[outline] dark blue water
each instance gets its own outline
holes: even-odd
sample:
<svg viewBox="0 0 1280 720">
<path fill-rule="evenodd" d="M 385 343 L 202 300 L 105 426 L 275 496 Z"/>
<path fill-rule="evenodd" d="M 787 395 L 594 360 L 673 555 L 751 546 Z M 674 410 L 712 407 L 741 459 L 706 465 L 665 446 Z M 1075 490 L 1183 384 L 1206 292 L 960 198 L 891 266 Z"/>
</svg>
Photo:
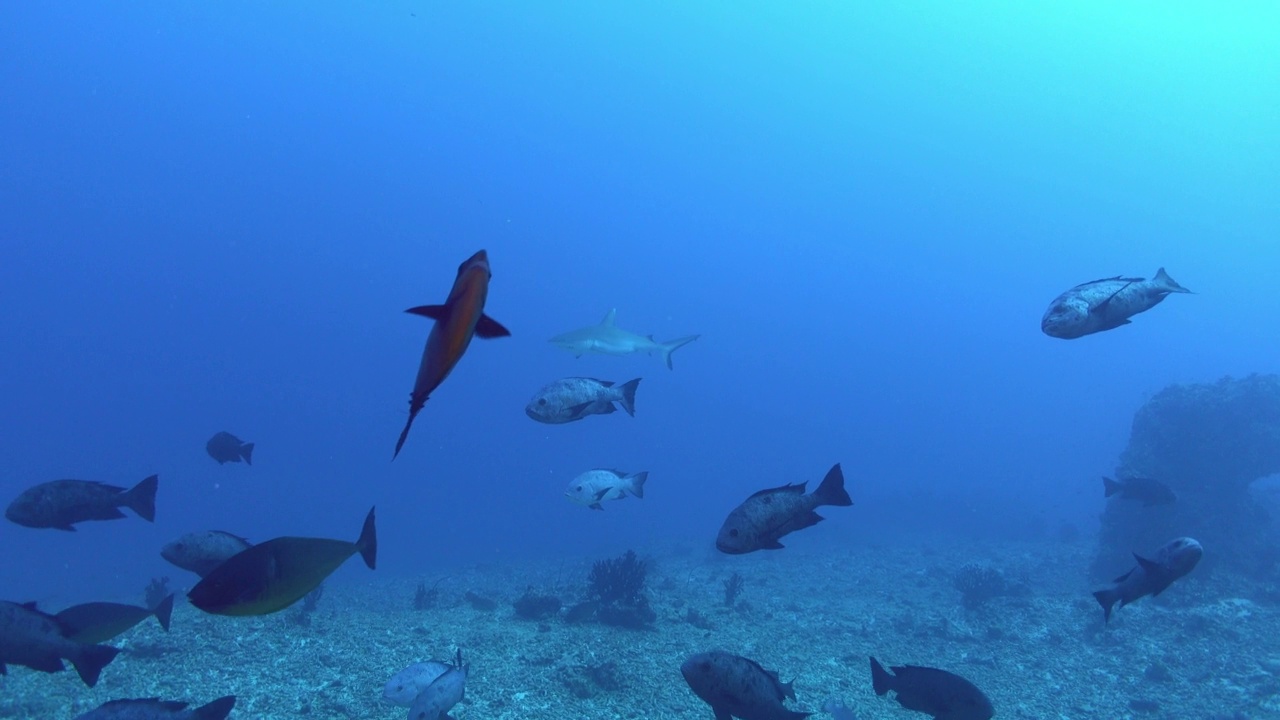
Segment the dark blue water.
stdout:
<svg viewBox="0 0 1280 720">
<path fill-rule="evenodd" d="M 159 545 L 189 530 L 219 528 L 259 540 L 287 534 L 355 539 L 367 507 L 378 505 L 381 575 L 430 575 L 465 562 L 600 555 L 669 542 L 709 546 L 725 513 L 755 489 L 818 479 L 841 461 L 856 505 L 787 541 L 810 549 L 936 533 L 956 538 L 1035 538 L 1071 524 L 1089 533 L 1103 502 L 1096 477 L 1113 469 L 1135 408 L 1164 385 L 1275 370 L 1280 89 L 1274 6 L 928 4 L 905 8 L 757 3 L 557 4 L 55 3 L 0 5 L 0 384 L 5 502 L 33 483 L 69 476 L 127 485 L 159 472 L 158 519 L 86 523 L 74 534 L 0 524 L 0 598 L 61 603 L 135 596 L 152 575 L 191 579 L 159 559 Z M 389 461 L 429 323 L 402 310 L 444 300 L 459 262 L 483 247 L 494 269 L 487 311 L 514 335 L 476 343 L 422 412 L 398 461 Z M 1048 301 L 1075 283 L 1116 274 L 1150 277 L 1161 266 L 1188 289 L 1122 329 L 1069 342 L 1046 338 L 1037 326 Z M 642 381 L 634 420 L 621 413 L 558 427 L 531 422 L 522 407 L 541 385 L 565 374 Z M 700 332 L 667 369 L 656 356 L 575 358 L 545 341 L 616 309 L 620 327 L 663 340 Z M 646 496 L 591 513 L 561 497 L 568 480 L 593 466 L 651 471 Z M 219 429 L 258 443 L 253 467 L 214 464 L 203 445 Z M 355 562 L 338 573 L 344 583 L 369 577 Z"/>
</svg>

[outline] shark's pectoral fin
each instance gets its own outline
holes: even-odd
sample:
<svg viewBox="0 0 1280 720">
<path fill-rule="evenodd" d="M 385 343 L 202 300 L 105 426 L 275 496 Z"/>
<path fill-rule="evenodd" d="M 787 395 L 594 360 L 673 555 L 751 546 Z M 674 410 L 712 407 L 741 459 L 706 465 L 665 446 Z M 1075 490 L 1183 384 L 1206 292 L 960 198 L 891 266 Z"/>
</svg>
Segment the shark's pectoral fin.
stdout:
<svg viewBox="0 0 1280 720">
<path fill-rule="evenodd" d="M 487 339 L 510 336 L 511 334 L 507 329 L 495 320 L 482 313 L 475 327 L 475 335 L 483 339 Z"/>
<path fill-rule="evenodd" d="M 405 312 L 429 318 L 438 322 L 443 320 L 448 315 L 448 307 L 444 305 L 426 305 L 410 308 Z"/>
</svg>

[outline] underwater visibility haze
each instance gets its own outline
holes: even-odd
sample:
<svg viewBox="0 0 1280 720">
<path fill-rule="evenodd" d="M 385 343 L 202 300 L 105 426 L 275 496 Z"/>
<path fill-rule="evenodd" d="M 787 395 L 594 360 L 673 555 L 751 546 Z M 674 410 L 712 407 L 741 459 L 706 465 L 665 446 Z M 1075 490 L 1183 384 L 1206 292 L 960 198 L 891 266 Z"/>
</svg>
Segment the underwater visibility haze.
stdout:
<svg viewBox="0 0 1280 720">
<path fill-rule="evenodd" d="M 0 6 L 0 390 L 5 398 L 0 546 L 0 718 L 69 718 L 778 718 L 1280 718 L 1280 369 L 1276 361 L 1280 235 L 1280 9 L 1269 3 L 595 3 L 142 3 L 11 3 Z"/>
</svg>

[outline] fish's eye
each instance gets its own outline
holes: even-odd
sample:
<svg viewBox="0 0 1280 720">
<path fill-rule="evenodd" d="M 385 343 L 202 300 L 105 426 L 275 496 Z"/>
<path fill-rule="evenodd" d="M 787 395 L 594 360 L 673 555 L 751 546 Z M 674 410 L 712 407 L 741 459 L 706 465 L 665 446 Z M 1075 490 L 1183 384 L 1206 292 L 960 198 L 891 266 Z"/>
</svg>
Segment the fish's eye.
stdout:
<svg viewBox="0 0 1280 720">
<path fill-rule="evenodd" d="M 539 398 L 538 403 L 540 406 L 544 406 L 548 403 L 547 402 L 545 398 L 544 399 L 540 399 Z"/>
<path fill-rule="evenodd" d="M 731 537 L 738 537 L 739 533 L 738 529 L 734 528 L 736 529 L 731 529 L 729 533 Z"/>
<path fill-rule="evenodd" d="M 576 487 L 576 491 L 580 491 L 579 492 L 583 490 L 583 486 L 580 485 Z"/>
</svg>

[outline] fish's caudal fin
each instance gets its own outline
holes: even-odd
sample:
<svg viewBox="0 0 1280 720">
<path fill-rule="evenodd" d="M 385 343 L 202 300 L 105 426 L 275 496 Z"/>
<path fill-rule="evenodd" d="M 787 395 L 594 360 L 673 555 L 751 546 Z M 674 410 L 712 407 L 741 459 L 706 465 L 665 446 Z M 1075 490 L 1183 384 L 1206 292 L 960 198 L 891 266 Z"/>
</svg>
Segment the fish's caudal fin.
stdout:
<svg viewBox="0 0 1280 720">
<path fill-rule="evenodd" d="M 475 336 L 483 339 L 487 339 L 510 336 L 510 331 L 495 320 L 488 316 L 482 313 L 475 327 Z"/>
<path fill-rule="evenodd" d="M 371 507 L 364 522 L 361 533 L 356 543 L 356 547 L 365 563 L 371 570 L 376 568 L 376 559 L 377 543 L 375 523 L 375 508 Z"/>
<path fill-rule="evenodd" d="M 158 486 L 158 475 L 152 475 L 143 480 L 125 493 L 121 504 L 128 507 L 145 520 L 154 522 L 155 516 L 155 498 Z"/>
<path fill-rule="evenodd" d="M 665 362 L 669 369 L 673 369 L 671 356 L 673 352 L 681 347 L 698 339 L 701 335 L 693 335 L 662 343 L 658 343 L 660 349 Z"/>
<path fill-rule="evenodd" d="M 1119 482 L 1107 477 L 1102 478 L 1104 485 L 1104 498 L 1108 498 L 1121 491 L 1123 486 Z"/>
<path fill-rule="evenodd" d="M 1158 269 L 1153 281 L 1160 284 L 1164 289 L 1170 292 L 1189 293 L 1193 292 L 1174 281 L 1167 273 L 1163 267 Z"/>
<path fill-rule="evenodd" d="M 236 700 L 236 696 L 224 696 L 194 710 L 190 712 L 193 720 L 224 720 L 227 718 L 234 707 Z"/>
<path fill-rule="evenodd" d="M 166 632 L 170 629 L 171 616 L 174 604 L 174 594 L 172 593 L 165 598 L 154 608 L 153 612 L 158 621 Z"/>
<path fill-rule="evenodd" d="M 630 476 L 629 479 L 628 492 L 639 499 L 643 499 L 644 495 L 644 485 L 647 480 L 648 475 L 648 471 L 643 471 Z"/>
<path fill-rule="evenodd" d="M 402 448 L 406 440 L 412 424 L 420 409 L 411 407 L 410 412 L 405 425 L 397 441 L 393 455 L 393 462 Z"/>
<path fill-rule="evenodd" d="M 629 415 L 634 417 L 635 413 L 635 394 L 641 378 L 637 378 L 622 384 L 619 388 L 620 396 L 618 401 Z"/>
<path fill-rule="evenodd" d="M 252 454 L 255 444 L 253 443 L 244 443 L 239 449 L 239 453 L 247 465 L 252 465 Z"/>
<path fill-rule="evenodd" d="M 111 645 L 85 645 L 81 646 L 76 658 L 69 658 L 83 682 L 89 687 L 94 687 L 97 683 L 102 669 L 113 661 L 121 650 Z"/>
<path fill-rule="evenodd" d="M 893 676 L 871 655 L 870 662 L 873 685 L 873 689 L 878 696 L 884 696 L 892 687 L 892 682 Z"/>
<path fill-rule="evenodd" d="M 819 500 L 819 505 L 842 506 L 851 506 L 853 502 L 844 487 L 844 479 L 841 467 L 838 462 L 831 468 L 813 494 Z"/>
<path fill-rule="evenodd" d="M 1093 595 L 1104 610 L 1104 623 L 1109 622 L 1110 617 L 1115 603 L 1120 600 L 1120 593 L 1118 589 L 1114 588 L 1110 588 L 1094 592 Z"/>
</svg>

